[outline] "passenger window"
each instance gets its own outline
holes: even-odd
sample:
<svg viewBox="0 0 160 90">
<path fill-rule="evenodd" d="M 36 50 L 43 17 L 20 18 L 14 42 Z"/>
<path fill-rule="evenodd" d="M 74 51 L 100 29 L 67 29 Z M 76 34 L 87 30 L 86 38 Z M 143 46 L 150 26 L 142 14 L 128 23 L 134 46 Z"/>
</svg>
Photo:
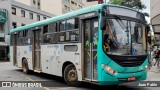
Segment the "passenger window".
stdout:
<svg viewBox="0 0 160 90">
<path fill-rule="evenodd" d="M 79 24 L 79 19 L 77 18 L 73 18 L 75 19 L 71 19 L 67 20 L 66 25 L 66 30 L 69 30 L 78 29 L 78 24 L 79 26 L 78 22 Z"/>
<path fill-rule="evenodd" d="M 58 31 L 57 24 L 58 23 L 52 23 L 50 24 L 49 25 L 49 33 L 56 32 Z"/>
<path fill-rule="evenodd" d="M 65 21 L 61 21 L 63 22 L 60 22 L 59 29 L 60 27 L 60 31 L 65 31 Z"/>
<path fill-rule="evenodd" d="M 52 35 L 50 34 L 44 34 L 43 37 L 43 43 L 51 43 L 52 41 Z"/>
<path fill-rule="evenodd" d="M 32 37 L 32 30 L 30 28 L 28 31 L 28 37 Z"/>
<path fill-rule="evenodd" d="M 65 21 L 60 22 L 60 27 L 59 38 L 59 42 L 75 42 L 79 41 L 79 28 L 78 30 L 79 23 L 79 19 L 77 18 L 71 18 L 73 19 L 69 19 Z"/>
<path fill-rule="evenodd" d="M 69 19 L 71 20 L 67 20 L 66 25 L 66 30 L 71 30 L 75 29 L 74 24 L 75 26 L 75 20 L 73 19 Z"/>
<path fill-rule="evenodd" d="M 28 35 L 28 30 L 23 31 L 24 35 L 23 33 L 23 37 L 27 37 Z"/>
<path fill-rule="evenodd" d="M 44 25 L 46 26 L 43 26 L 43 34 L 49 33 L 48 32 L 48 25 Z"/>
</svg>

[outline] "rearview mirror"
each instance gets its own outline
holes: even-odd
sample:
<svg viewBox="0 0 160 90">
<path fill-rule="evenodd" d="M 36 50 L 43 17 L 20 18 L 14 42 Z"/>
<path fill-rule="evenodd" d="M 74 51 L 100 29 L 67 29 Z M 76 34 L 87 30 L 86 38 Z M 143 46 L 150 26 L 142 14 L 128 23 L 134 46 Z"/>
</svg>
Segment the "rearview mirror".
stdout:
<svg viewBox="0 0 160 90">
<path fill-rule="evenodd" d="M 101 21 L 100 22 L 100 26 L 101 30 L 106 30 L 106 23 L 107 25 L 106 20 L 106 13 L 105 8 L 102 12 Z"/>
<path fill-rule="evenodd" d="M 106 30 L 106 16 L 102 16 L 101 20 L 100 25 L 101 30 Z"/>
</svg>

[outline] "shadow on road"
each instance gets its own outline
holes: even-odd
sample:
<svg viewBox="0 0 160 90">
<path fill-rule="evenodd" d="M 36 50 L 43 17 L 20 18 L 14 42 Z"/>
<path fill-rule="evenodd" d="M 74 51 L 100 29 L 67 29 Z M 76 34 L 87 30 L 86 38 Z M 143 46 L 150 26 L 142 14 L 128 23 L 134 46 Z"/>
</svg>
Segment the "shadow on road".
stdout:
<svg viewBox="0 0 160 90">
<path fill-rule="evenodd" d="M 63 78 L 61 77 L 56 76 L 43 73 L 37 73 L 32 71 L 28 74 L 24 74 L 22 70 L 20 69 L 16 69 L 16 71 L 21 73 L 32 79 L 36 82 L 43 81 L 47 82 L 47 87 L 61 87 L 65 88 L 63 87 L 68 87 Z M 131 86 L 124 85 L 120 85 L 104 86 L 100 86 L 93 84 L 85 82 L 84 82 L 78 87 L 76 87 L 76 89 L 80 89 L 81 90 L 81 89 L 98 90 L 96 89 L 103 90 L 107 90 L 105 89 L 114 90 L 118 89 L 121 90 L 143 90 L 143 88 L 129 87 Z"/>
<path fill-rule="evenodd" d="M 99 86 L 97 85 L 84 82 L 83 82 L 81 86 L 77 88 L 82 88 L 96 90 L 108 90 L 106 89 L 111 90 L 143 90 L 143 88 L 129 87 L 131 86 L 123 85 L 117 85 L 103 86 Z"/>
</svg>

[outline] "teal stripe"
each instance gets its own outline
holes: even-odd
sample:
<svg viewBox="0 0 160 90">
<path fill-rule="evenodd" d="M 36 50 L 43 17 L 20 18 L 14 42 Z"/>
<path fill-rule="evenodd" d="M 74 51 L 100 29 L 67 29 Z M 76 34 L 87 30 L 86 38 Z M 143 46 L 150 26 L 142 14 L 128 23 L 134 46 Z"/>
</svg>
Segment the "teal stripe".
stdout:
<svg viewBox="0 0 160 90">
<path fill-rule="evenodd" d="M 51 18 L 50 18 L 46 20 L 41 21 L 34 23 L 30 24 L 20 27 L 16 28 L 11 30 L 11 32 L 15 32 L 28 29 L 35 27 L 41 26 L 47 24 L 60 20 L 67 18 L 73 17 L 76 16 L 83 14 L 90 13 L 91 12 L 95 12 L 107 5 L 107 6 L 111 6 L 123 8 L 131 10 L 138 12 L 139 11 L 137 11 L 133 9 L 121 6 L 109 4 L 98 4 L 96 5 L 80 9 L 69 13 L 58 16 Z"/>
<path fill-rule="evenodd" d="M 76 11 L 71 12 L 63 15 L 58 16 L 45 20 L 30 24 L 20 27 L 16 28 L 17 29 L 12 29 L 11 32 L 15 32 L 28 29 L 31 28 L 36 27 L 47 24 L 60 20 L 67 18 L 73 17 L 76 16 L 87 13 L 94 12 L 98 11 L 100 9 L 104 6 L 106 5 L 104 4 L 98 4 L 100 5 L 96 5 L 85 8 L 80 9 Z"/>
</svg>

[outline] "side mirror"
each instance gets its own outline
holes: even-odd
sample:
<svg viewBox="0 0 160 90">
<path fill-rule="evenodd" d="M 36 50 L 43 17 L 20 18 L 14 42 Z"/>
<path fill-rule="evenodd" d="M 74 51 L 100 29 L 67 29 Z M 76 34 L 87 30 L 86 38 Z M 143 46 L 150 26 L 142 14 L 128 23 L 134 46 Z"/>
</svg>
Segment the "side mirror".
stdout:
<svg viewBox="0 0 160 90">
<path fill-rule="evenodd" d="M 101 21 L 100 22 L 100 26 L 101 30 L 106 30 L 106 23 L 107 25 L 106 21 L 107 17 L 106 19 L 106 13 L 107 13 L 105 9 L 103 9 L 102 12 Z"/>
<path fill-rule="evenodd" d="M 101 20 L 100 25 L 101 30 L 106 30 L 106 23 L 107 25 L 106 20 L 106 16 L 102 16 Z"/>
</svg>

